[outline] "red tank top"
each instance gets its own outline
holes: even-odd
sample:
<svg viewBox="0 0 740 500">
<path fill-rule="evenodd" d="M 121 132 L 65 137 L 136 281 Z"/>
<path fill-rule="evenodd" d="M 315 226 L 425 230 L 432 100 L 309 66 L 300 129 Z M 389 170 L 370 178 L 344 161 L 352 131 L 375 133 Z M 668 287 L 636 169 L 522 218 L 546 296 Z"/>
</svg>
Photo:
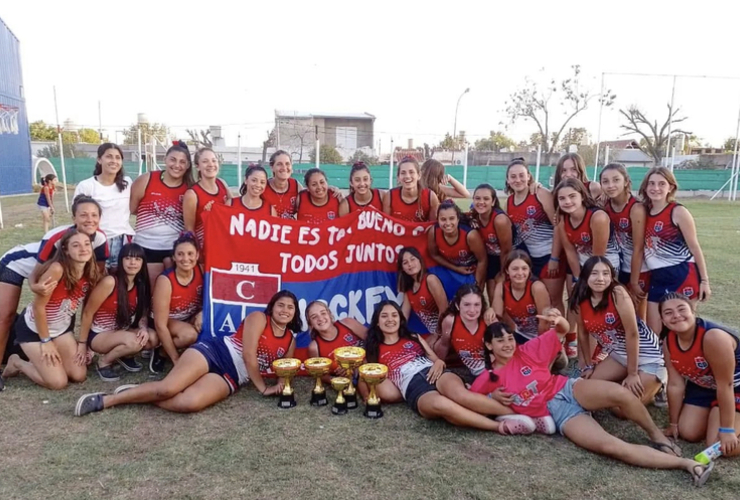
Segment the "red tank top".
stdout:
<svg viewBox="0 0 740 500">
<path fill-rule="evenodd" d="M 81 278 L 72 290 L 68 291 L 63 281 L 60 280 L 55 289 L 53 290 L 45 307 L 47 327 L 50 337 L 54 338 L 66 332 L 70 325 L 78 309 L 82 304 L 90 288 L 89 281 L 85 278 Z M 29 305 L 25 310 L 24 318 L 27 324 L 32 331 L 39 333 L 32 305 Z"/>
<path fill-rule="evenodd" d="M 514 246 L 518 247 L 523 242 L 532 258 L 539 258 L 549 255 L 551 251 L 553 238 L 553 226 L 541 203 L 534 194 L 528 193 L 525 199 L 519 205 L 515 204 L 515 195 L 510 195 L 507 200 L 507 213 L 516 231 Z"/>
<path fill-rule="evenodd" d="M 411 308 L 431 334 L 436 334 L 438 329 L 439 310 L 433 296 L 429 290 L 427 280 L 430 274 L 424 274 L 421 280 L 419 289 L 416 293 L 411 290 L 406 292 Z"/>
<path fill-rule="evenodd" d="M 494 222 L 498 215 L 502 214 L 508 218 L 504 211 L 500 209 L 493 209 L 489 222 L 485 226 L 481 225 L 478 230 L 481 235 L 485 245 L 488 256 L 501 256 L 501 249 Z"/>
<path fill-rule="evenodd" d="M 646 217 L 645 236 L 645 262 L 649 270 L 659 269 L 676 265 L 686 262 L 694 262 L 694 258 L 686 242 L 680 229 L 672 220 L 672 212 L 679 205 L 673 201 L 657 214 L 651 215 L 649 210 Z"/>
<path fill-rule="evenodd" d="M 621 211 L 617 211 L 613 208 L 611 200 L 605 204 L 604 209 L 609 216 L 615 232 L 615 236 L 620 248 L 622 259 L 622 271 L 631 272 L 631 267 L 632 256 L 634 252 L 634 245 L 632 233 L 631 211 L 634 205 L 638 202 L 636 198 L 630 194 L 628 201 Z"/>
<path fill-rule="evenodd" d="M 735 358 L 735 365 L 733 384 L 736 388 L 740 386 L 740 342 L 735 334 L 721 326 L 697 317 L 695 336 L 691 346 L 685 350 L 679 346 L 677 334 L 673 331 L 669 331 L 666 341 L 672 364 L 681 375 L 698 386 L 709 389 L 717 389 L 717 383 L 712 370 L 704 356 L 703 342 L 706 332 L 712 329 L 721 329 L 734 337 L 736 341 Z"/>
<path fill-rule="evenodd" d="M 564 227 L 567 239 L 575 247 L 581 267 L 593 254 L 593 231 L 591 227 L 591 220 L 594 213 L 603 210 L 599 208 L 587 208 L 584 217 L 578 226 L 572 226 L 570 215 L 565 215 L 564 220 Z M 620 265 L 619 258 L 619 252 L 614 235 L 614 230 L 610 226 L 610 235 L 607 243 L 606 256 L 618 271 Z"/>
<path fill-rule="evenodd" d="M 182 321 L 186 321 L 202 310 L 203 276 L 199 266 L 196 266 L 193 271 L 193 276 L 190 282 L 185 285 L 181 285 L 176 277 L 175 267 L 168 269 L 163 273 L 170 282 L 172 290 L 170 301 L 169 318 Z"/>
<path fill-rule="evenodd" d="M 173 243 L 184 229 L 182 199 L 189 186 L 184 182 L 178 187 L 170 187 L 165 184 L 162 179 L 164 172 L 152 172 L 149 177 L 144 195 L 137 208 L 136 215 L 136 224 L 134 241 L 145 248 L 156 250 L 170 250 Z"/>
<path fill-rule="evenodd" d="M 302 221 L 309 225 L 317 225 L 329 220 L 333 220 L 339 217 L 339 208 L 340 202 L 330 191 L 328 195 L 328 200 L 323 206 L 318 206 L 313 203 L 307 190 L 303 190 L 299 195 L 300 202 L 296 218 L 297 220 Z"/>
<path fill-rule="evenodd" d="M 299 191 L 298 182 L 292 178 L 288 178 L 288 189 L 283 193 L 278 193 L 271 185 L 269 181 L 261 197 L 270 205 L 274 206 L 278 217 L 283 218 L 294 218 L 296 211 L 295 206 Z"/>
<path fill-rule="evenodd" d="M 374 206 L 377 210 L 382 211 L 382 203 L 381 194 L 379 189 L 371 189 L 372 197 L 370 201 L 364 205 L 360 205 L 356 200 L 355 202 L 354 194 L 351 194 L 346 198 L 348 202 L 350 212 L 359 211 L 364 209 L 369 206 Z"/>
<path fill-rule="evenodd" d="M 264 198 L 260 207 L 256 208 L 249 208 L 244 204 L 243 197 L 239 197 L 238 199 L 233 200 L 232 209 L 239 213 L 244 213 L 255 219 L 268 219 L 272 217 L 271 209 L 273 205 L 270 205 Z"/>
<path fill-rule="evenodd" d="M 409 339 L 400 338 L 396 343 L 390 344 L 380 343 L 379 350 L 378 363 L 385 364 L 388 368 L 388 378 L 397 386 L 404 396 L 408 384 L 415 374 L 427 367 L 432 365 L 420 343 Z"/>
<path fill-rule="evenodd" d="M 469 227 L 461 225 L 458 228 L 458 237 L 454 244 L 449 244 L 445 238 L 441 228 L 435 223 L 434 232 L 435 241 L 440 255 L 448 261 L 457 266 L 467 267 L 477 265 L 477 261 L 467 241 L 468 234 L 471 230 Z"/>
<path fill-rule="evenodd" d="M 504 310 L 514 323 L 518 332 L 528 339 L 536 338 L 539 335 L 536 303 L 532 289 L 534 281 L 528 280 L 526 284 L 526 288 L 522 296 L 518 299 L 515 298 L 511 289 L 511 282 L 507 279 L 503 284 L 503 296 Z"/>
<path fill-rule="evenodd" d="M 321 357 L 327 357 L 333 360 L 334 358 L 333 354 L 335 349 L 342 347 L 361 347 L 364 345 L 364 341 L 359 337 L 355 335 L 351 329 L 339 321 L 335 321 L 334 325 L 338 331 L 336 337 L 332 340 L 326 340 L 317 334 L 314 340 L 316 341 L 320 358 Z"/>
<path fill-rule="evenodd" d="M 203 243 L 203 224 L 202 215 L 205 208 L 208 203 L 213 202 L 212 205 L 218 204 L 225 205 L 226 203 L 228 191 L 223 182 L 218 179 L 216 180 L 217 188 L 217 192 L 213 194 L 205 190 L 201 185 L 197 183 L 190 188 L 195 194 L 197 202 L 196 207 L 195 232 L 202 249 Z"/>
<path fill-rule="evenodd" d="M 450 343 L 453 348 L 458 354 L 462 362 L 470 371 L 475 377 L 485 370 L 484 352 L 484 344 L 483 337 L 486 326 L 482 319 L 478 322 L 477 330 L 473 333 L 468 330 L 459 316 L 455 316 L 454 319 L 450 337 Z"/>
<path fill-rule="evenodd" d="M 431 207 L 431 190 L 424 188 L 420 191 L 418 199 L 410 203 L 405 202 L 402 198 L 402 187 L 397 187 L 390 190 L 390 204 L 391 216 L 398 219 L 413 222 L 421 222 L 428 221 L 430 217 Z"/>
<path fill-rule="evenodd" d="M 116 321 L 118 305 L 117 280 L 114 276 L 114 286 L 112 291 L 93 316 L 91 330 L 96 333 L 113 331 L 121 329 L 128 329 L 134 326 L 133 322 L 138 302 L 138 298 L 136 286 L 133 286 L 128 292 L 128 310 L 129 324 L 119 326 Z"/>
<path fill-rule="evenodd" d="M 283 335 L 279 337 L 275 335 L 272 326 L 272 321 L 270 316 L 266 316 L 267 323 L 258 341 L 257 355 L 259 370 L 263 376 L 274 374 L 272 367 L 272 362 L 278 359 L 285 357 L 294 338 L 293 333 L 287 328 Z M 244 322 L 242 322 L 236 332 L 232 335 L 225 338 L 239 353 L 243 353 L 243 330 Z"/>
</svg>

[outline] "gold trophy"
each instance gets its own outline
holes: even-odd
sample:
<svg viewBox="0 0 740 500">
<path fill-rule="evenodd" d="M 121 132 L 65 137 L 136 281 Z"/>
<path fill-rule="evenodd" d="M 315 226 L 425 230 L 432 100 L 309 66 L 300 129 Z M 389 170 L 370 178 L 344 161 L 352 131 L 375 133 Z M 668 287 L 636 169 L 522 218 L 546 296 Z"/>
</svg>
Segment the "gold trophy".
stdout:
<svg viewBox="0 0 740 500">
<path fill-rule="evenodd" d="M 325 389 L 322 383 L 322 377 L 329 373 L 331 367 L 332 359 L 321 357 L 305 359 L 304 365 L 309 374 L 315 378 L 316 382 L 312 392 L 312 395 L 310 403 L 313 406 L 324 406 L 328 404 L 328 402 Z"/>
<path fill-rule="evenodd" d="M 296 406 L 296 402 L 293 389 L 290 384 L 291 380 L 297 373 L 301 366 L 301 361 L 294 358 L 284 358 L 273 361 L 272 367 L 277 376 L 284 379 L 285 383 L 284 388 L 279 398 L 278 407 L 287 409 Z"/>
<path fill-rule="evenodd" d="M 347 403 L 343 395 L 343 391 L 351 384 L 351 379 L 344 377 L 334 377 L 331 381 L 331 385 L 337 392 L 337 397 L 335 403 L 332 408 L 332 413 L 336 415 L 343 415 L 348 412 Z"/>
<path fill-rule="evenodd" d="M 370 390 L 364 415 L 369 418 L 380 418 L 384 415 L 381 406 L 381 401 L 376 392 L 376 386 L 384 381 L 387 377 L 388 367 L 385 365 L 377 363 L 368 363 L 359 367 L 359 374 L 361 379 L 369 386 Z"/>
<path fill-rule="evenodd" d="M 346 376 L 350 381 L 348 386 L 344 393 L 346 400 L 348 409 L 354 409 L 358 407 L 356 390 L 352 382 L 352 378 L 354 375 L 354 370 L 361 365 L 365 357 L 365 349 L 358 347 L 341 347 L 334 350 L 334 356 L 337 362 L 346 372 Z"/>
</svg>

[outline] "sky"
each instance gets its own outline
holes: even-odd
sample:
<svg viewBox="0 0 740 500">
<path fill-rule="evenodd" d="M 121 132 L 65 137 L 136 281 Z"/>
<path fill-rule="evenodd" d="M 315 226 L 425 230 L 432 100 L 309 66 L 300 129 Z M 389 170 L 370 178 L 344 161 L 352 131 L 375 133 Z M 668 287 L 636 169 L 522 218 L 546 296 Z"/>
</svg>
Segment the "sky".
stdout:
<svg viewBox="0 0 740 500">
<path fill-rule="evenodd" d="M 28 119 L 55 123 L 53 86 L 57 89 L 60 122 L 70 118 L 77 124 L 98 129 L 98 100 L 101 104 L 103 129 L 113 141 L 119 131 L 136 122 L 137 113 L 146 113 L 151 122 L 163 122 L 183 138 L 185 129 L 221 125 L 228 145 L 235 145 L 239 133 L 244 145 L 259 146 L 274 122 L 274 109 L 308 112 L 367 112 L 376 116 L 375 131 L 385 153 L 392 138 L 396 145 L 436 143 L 453 130 L 456 102 L 466 87 L 471 89 L 460 101 L 456 129 L 465 131 L 471 143 L 497 129 L 521 141 L 537 130 L 533 122 L 521 121 L 510 126 L 503 110 L 508 96 L 522 86 L 526 77 L 544 81 L 567 76 L 573 64 L 582 65 L 581 87 L 598 93 L 603 75 L 605 87 L 617 95 L 614 106 L 602 111 L 601 140 L 619 139 L 621 135 L 619 110 L 637 104 L 649 117 L 665 121 L 673 77 L 617 75 L 625 73 L 727 76 L 737 80 L 677 77 L 674 100 L 688 118 L 680 127 L 717 146 L 736 132 L 740 107 L 740 2 L 707 0 L 701 2 L 631 1 L 612 2 L 558 1 L 477 2 L 462 0 L 441 3 L 401 1 L 348 2 L 320 1 L 241 2 L 91 1 L 0 2 L 0 16 L 20 40 Z M 595 101 L 569 125 L 587 128 L 595 140 L 599 126 L 599 107 Z M 550 128 L 560 128 L 564 112 L 555 106 Z"/>
</svg>

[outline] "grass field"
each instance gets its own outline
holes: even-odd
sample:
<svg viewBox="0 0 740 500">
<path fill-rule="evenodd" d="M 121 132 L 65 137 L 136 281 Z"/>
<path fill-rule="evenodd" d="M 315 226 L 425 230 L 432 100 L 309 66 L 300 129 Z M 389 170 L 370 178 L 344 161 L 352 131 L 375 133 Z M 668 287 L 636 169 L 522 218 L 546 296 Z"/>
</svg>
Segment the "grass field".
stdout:
<svg viewBox="0 0 740 500">
<path fill-rule="evenodd" d="M 289 411 L 277 409 L 275 399 L 265 399 L 249 387 L 226 401 L 196 415 L 176 415 L 149 406 L 120 408 L 78 419 L 72 416 L 75 401 L 82 393 L 111 390 L 117 385 L 102 383 L 92 371 L 87 382 L 55 393 L 37 387 L 22 377 L 10 380 L 0 398 L 0 499 L 146 499 L 317 498 L 479 499 L 500 498 L 535 499 L 676 499 L 737 499 L 740 495 L 740 469 L 738 461 L 720 460 L 705 489 L 694 489 L 686 472 L 636 469 L 583 451 L 561 437 L 508 437 L 457 429 L 442 422 L 424 421 L 402 405 L 385 406 L 386 417 L 376 421 L 366 420 L 358 410 L 344 417 L 331 416 L 329 409 L 308 407 L 310 380 L 297 381 L 298 407 Z M 705 316 L 737 328 L 740 320 L 737 296 L 740 281 L 740 206 L 723 202 L 689 201 L 685 202 L 696 218 L 700 239 L 708 260 L 713 298 L 699 310 Z M 2 199 L 6 229 L 0 232 L 0 254 L 14 245 L 41 238 L 41 223 L 32 197 Z M 595 416 L 611 432 L 631 442 L 646 443 L 646 437 L 637 427 L 618 420 L 605 411 Z M 667 412 L 649 408 L 659 427 L 667 424 Z M 704 447 L 681 442 L 686 456 L 696 454 Z M 147 373 L 127 376 L 124 383 L 147 381 Z M 57 214 L 58 225 L 66 221 L 66 214 Z M 22 302 L 27 303 L 31 295 L 26 289 Z"/>
</svg>

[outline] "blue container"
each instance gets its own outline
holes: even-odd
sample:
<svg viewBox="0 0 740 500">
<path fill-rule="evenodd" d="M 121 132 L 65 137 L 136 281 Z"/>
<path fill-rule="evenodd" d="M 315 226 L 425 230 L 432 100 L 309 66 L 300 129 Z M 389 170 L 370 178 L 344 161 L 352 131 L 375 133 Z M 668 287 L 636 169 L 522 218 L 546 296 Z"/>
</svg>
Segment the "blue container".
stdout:
<svg viewBox="0 0 740 500">
<path fill-rule="evenodd" d="M 0 195 L 27 193 L 32 191 L 32 161 L 29 126 L 24 95 L 21 66 L 19 41 L 0 18 Z"/>
</svg>

